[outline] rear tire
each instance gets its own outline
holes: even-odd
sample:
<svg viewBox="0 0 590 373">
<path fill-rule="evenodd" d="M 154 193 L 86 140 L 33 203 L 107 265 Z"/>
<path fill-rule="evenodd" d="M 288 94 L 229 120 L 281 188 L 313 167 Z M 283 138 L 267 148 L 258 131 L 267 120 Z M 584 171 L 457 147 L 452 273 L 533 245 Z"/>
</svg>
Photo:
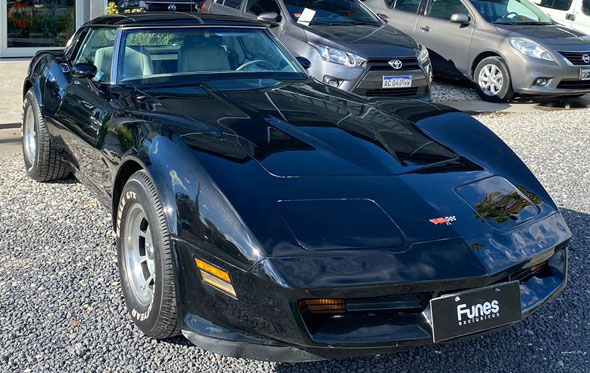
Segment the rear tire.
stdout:
<svg viewBox="0 0 590 373">
<path fill-rule="evenodd" d="M 180 331 L 177 315 L 176 290 L 171 242 L 166 219 L 155 186 L 146 172 L 142 170 L 132 175 L 124 186 L 117 209 L 117 240 L 118 260 L 121 283 L 127 309 L 137 327 L 147 336 L 158 339 L 167 338 L 178 335 Z"/>
<path fill-rule="evenodd" d="M 23 116 L 22 127 L 23 139 L 22 141 L 24 162 L 28 175 L 33 179 L 39 181 L 49 181 L 61 179 L 67 177 L 70 173 L 69 166 L 61 158 L 57 151 L 53 148 L 50 135 L 49 134 L 36 97 L 32 88 L 25 95 L 23 106 Z"/>
<path fill-rule="evenodd" d="M 493 56 L 495 57 L 488 57 L 479 62 L 474 71 L 474 80 L 476 87 L 477 94 L 485 101 L 494 102 L 504 102 L 510 100 L 514 95 L 509 69 L 502 58 Z"/>
</svg>

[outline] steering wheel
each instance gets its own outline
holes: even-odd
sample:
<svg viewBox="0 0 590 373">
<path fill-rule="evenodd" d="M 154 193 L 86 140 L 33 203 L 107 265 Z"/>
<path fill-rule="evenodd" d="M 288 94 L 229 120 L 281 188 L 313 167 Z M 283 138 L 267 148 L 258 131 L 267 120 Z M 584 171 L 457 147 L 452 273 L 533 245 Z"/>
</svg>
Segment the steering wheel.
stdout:
<svg viewBox="0 0 590 373">
<path fill-rule="evenodd" d="M 512 11 L 510 12 L 509 12 L 501 17 L 502 18 L 514 18 L 509 16 L 511 15 L 516 16 L 518 16 L 518 13 L 517 13 L 513 11 Z"/>
<path fill-rule="evenodd" d="M 249 61 L 244 63 L 237 68 L 236 71 L 241 71 L 251 66 L 260 64 L 264 65 L 270 69 L 270 70 L 274 70 L 275 67 L 269 62 L 265 60 L 257 59 L 258 60 Z"/>
</svg>

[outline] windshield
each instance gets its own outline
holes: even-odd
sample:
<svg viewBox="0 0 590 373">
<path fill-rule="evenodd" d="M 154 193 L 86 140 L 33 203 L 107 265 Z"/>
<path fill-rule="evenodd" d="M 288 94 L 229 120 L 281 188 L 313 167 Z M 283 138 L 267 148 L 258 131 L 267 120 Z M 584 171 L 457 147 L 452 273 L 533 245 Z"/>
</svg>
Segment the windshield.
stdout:
<svg viewBox="0 0 590 373">
<path fill-rule="evenodd" d="M 552 20 L 541 10 L 527 0 L 471 0 L 472 4 L 487 21 L 495 24 L 518 25 L 540 25 L 553 24 Z"/>
<path fill-rule="evenodd" d="M 174 29 L 132 30 L 123 34 L 119 64 L 118 78 L 119 82 L 202 74 L 247 74 L 262 73 L 267 77 L 272 77 L 272 73 L 278 73 L 282 76 L 301 76 L 303 70 L 296 60 L 261 29 L 217 28 Z"/>
<path fill-rule="evenodd" d="M 357 0 L 283 0 L 292 18 L 299 23 L 311 25 L 380 25 L 381 23 L 377 17 L 373 14 L 362 4 Z"/>
</svg>

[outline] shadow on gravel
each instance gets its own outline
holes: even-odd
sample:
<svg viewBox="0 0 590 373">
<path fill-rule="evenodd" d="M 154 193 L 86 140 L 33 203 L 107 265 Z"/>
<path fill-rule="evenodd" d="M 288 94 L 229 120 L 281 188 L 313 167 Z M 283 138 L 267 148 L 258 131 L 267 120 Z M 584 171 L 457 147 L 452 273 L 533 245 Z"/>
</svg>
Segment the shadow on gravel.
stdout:
<svg viewBox="0 0 590 373">
<path fill-rule="evenodd" d="M 574 235 L 570 244 L 568 285 L 560 295 L 547 304 L 534 314 L 513 327 L 497 331 L 490 334 L 452 343 L 427 346 L 403 351 L 387 355 L 295 364 L 280 363 L 275 366 L 275 372 L 348 372 L 353 371 L 376 372 L 450 371 L 456 372 L 541 371 L 586 372 L 590 362 L 590 323 L 586 317 L 590 312 L 590 274 L 584 269 L 590 267 L 590 256 L 586 249 L 590 244 L 590 215 L 567 209 L 561 209 L 562 213 Z"/>
</svg>

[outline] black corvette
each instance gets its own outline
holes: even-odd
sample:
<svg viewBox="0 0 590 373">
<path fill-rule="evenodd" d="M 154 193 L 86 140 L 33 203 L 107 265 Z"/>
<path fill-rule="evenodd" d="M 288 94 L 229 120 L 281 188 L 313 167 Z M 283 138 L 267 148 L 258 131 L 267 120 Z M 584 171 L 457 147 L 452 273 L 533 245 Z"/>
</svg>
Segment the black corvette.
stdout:
<svg viewBox="0 0 590 373">
<path fill-rule="evenodd" d="M 80 28 L 64 51 L 39 52 L 33 59 L 24 86 L 23 150 L 27 172 L 34 180 L 49 181 L 75 174 L 112 212 L 123 292 L 132 321 L 149 337 L 166 338 L 182 333 L 196 345 L 221 354 L 266 360 L 301 361 L 390 352 L 400 348 L 456 339 L 508 326 L 533 313 L 566 285 L 569 229 L 551 198 L 519 158 L 489 130 L 470 116 L 443 106 L 411 100 L 369 99 L 338 90 L 311 79 L 303 68 L 310 62 L 292 57 L 261 24 L 239 18 L 169 13 L 101 17 Z"/>
</svg>

